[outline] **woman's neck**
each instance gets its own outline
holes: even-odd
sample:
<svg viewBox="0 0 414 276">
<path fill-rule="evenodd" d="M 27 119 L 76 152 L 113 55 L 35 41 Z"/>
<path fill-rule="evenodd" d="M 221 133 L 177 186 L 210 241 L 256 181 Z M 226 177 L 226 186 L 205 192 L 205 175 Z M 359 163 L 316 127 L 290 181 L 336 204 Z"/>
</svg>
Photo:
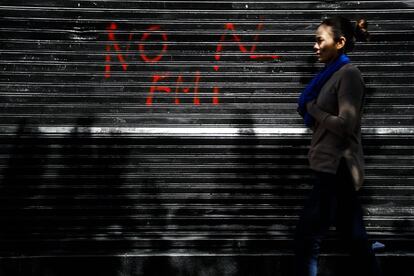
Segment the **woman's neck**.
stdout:
<svg viewBox="0 0 414 276">
<path fill-rule="evenodd" d="M 338 59 L 343 53 L 344 52 L 338 52 L 337 55 L 336 55 L 330 60 L 325 63 L 326 66 L 329 66 L 330 65 Z"/>
</svg>

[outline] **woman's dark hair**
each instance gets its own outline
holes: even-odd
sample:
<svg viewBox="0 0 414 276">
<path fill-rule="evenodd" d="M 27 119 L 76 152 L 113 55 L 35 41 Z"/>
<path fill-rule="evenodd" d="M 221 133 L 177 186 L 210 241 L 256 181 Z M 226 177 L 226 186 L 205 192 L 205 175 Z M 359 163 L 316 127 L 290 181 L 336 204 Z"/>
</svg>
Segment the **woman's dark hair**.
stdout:
<svg viewBox="0 0 414 276">
<path fill-rule="evenodd" d="M 360 41 L 369 41 L 369 34 L 367 30 L 368 24 L 366 20 L 362 18 L 357 21 L 357 24 L 354 25 L 350 20 L 342 16 L 337 15 L 331 17 L 324 20 L 320 25 L 325 25 L 331 27 L 334 35 L 334 40 L 338 41 L 341 36 L 345 37 L 346 40 L 344 48 L 344 52 L 351 52 L 355 45 L 355 40 Z"/>
</svg>

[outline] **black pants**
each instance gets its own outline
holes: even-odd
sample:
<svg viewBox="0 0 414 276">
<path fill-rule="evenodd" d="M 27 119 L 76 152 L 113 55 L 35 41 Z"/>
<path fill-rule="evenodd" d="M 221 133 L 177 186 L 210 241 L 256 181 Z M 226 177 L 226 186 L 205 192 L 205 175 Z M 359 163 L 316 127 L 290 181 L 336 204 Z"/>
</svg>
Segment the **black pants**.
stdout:
<svg viewBox="0 0 414 276">
<path fill-rule="evenodd" d="M 363 221 L 363 214 L 360 202 L 357 193 L 352 184 L 349 171 L 346 164 L 345 159 L 341 159 L 340 165 L 336 174 L 333 174 L 315 171 L 316 179 L 313 189 L 306 203 L 296 228 L 295 237 L 295 259 L 296 275 L 305 276 L 317 276 L 317 261 L 319 254 L 321 242 L 331 225 L 334 225 L 347 246 L 353 262 L 352 266 L 356 272 L 352 276 L 360 275 L 362 276 L 381 275 L 379 266 L 371 245 L 368 241 L 366 232 Z"/>
</svg>

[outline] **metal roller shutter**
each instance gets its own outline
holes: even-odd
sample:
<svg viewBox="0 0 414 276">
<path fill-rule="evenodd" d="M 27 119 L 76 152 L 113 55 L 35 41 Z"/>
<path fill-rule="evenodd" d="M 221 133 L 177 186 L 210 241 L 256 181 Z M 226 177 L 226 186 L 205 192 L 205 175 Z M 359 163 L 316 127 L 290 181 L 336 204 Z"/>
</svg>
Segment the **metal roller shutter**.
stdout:
<svg viewBox="0 0 414 276">
<path fill-rule="evenodd" d="M 296 112 L 296 100 L 300 91 L 322 65 L 314 64 L 312 49 L 315 29 L 325 16 L 341 14 L 353 20 L 363 17 L 369 21 L 370 42 L 358 42 L 350 57 L 362 72 L 368 88 L 363 121 L 363 136 L 367 177 L 362 193 L 367 228 L 372 238 L 387 245 L 381 256 L 412 256 L 414 221 L 413 213 L 414 163 L 414 98 L 413 93 L 414 59 L 414 1 L 117 1 L 113 0 L 51 1 L 2 0 L 0 6 L 1 21 L 0 32 L 0 209 L 2 221 L 0 241 L 1 258 L 48 256 L 120 256 L 124 254 L 140 256 L 254 256 L 259 255 L 282 256 L 291 254 L 292 232 L 310 185 L 310 176 L 306 157 L 310 136 Z M 339 253 L 337 240 L 333 237 L 326 242 L 327 256 Z"/>
</svg>

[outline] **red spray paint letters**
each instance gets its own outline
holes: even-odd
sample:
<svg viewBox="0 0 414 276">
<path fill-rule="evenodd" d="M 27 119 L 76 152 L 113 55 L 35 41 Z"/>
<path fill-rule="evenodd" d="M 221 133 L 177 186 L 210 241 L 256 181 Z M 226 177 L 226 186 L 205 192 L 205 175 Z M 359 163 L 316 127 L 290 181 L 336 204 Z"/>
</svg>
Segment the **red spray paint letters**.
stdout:
<svg viewBox="0 0 414 276">
<path fill-rule="evenodd" d="M 105 57 L 106 64 L 105 67 L 105 78 L 110 78 L 111 66 L 110 64 L 111 60 L 111 54 L 109 54 L 113 48 L 115 50 L 117 59 L 121 64 L 124 71 L 126 71 L 128 67 L 127 61 L 122 54 L 122 51 L 116 38 L 114 32 L 118 28 L 116 23 L 111 23 L 107 29 L 108 34 L 108 38 L 113 44 L 105 46 L 108 53 Z M 155 63 L 161 60 L 163 56 L 167 51 L 168 45 L 164 43 L 162 45 L 162 49 L 160 53 L 154 57 L 148 56 L 145 52 L 145 47 L 142 42 L 148 40 L 151 36 L 151 32 L 158 31 L 161 27 L 158 25 L 153 25 L 148 28 L 149 32 L 145 32 L 142 36 L 140 40 L 141 43 L 138 46 L 139 53 L 141 58 L 143 62 L 148 63 Z M 163 43 L 168 41 L 167 34 L 163 33 L 161 35 Z M 129 43 L 124 50 L 127 51 L 131 48 Z M 133 37 L 132 32 L 129 36 L 129 41 L 131 41 Z"/>
<path fill-rule="evenodd" d="M 175 92 L 174 101 L 175 104 L 180 104 L 180 94 L 193 92 L 193 105 L 200 105 L 199 90 L 199 85 L 202 77 L 200 71 L 196 71 L 193 78 L 191 87 L 184 86 L 184 80 L 182 75 L 172 77 L 169 73 L 159 74 L 155 74 L 151 75 L 152 81 L 146 101 L 146 105 L 150 106 L 153 105 L 154 97 L 156 93 L 168 93 Z M 157 25 L 151 25 L 145 32 L 140 39 L 137 49 L 141 60 L 145 63 L 151 65 L 156 65 L 168 51 L 168 37 L 166 33 L 161 31 L 161 26 Z M 236 44 L 242 54 L 247 54 L 251 60 L 261 60 L 265 59 L 272 60 L 279 59 L 281 56 L 273 55 L 259 55 L 255 53 L 259 36 L 257 33 L 253 39 L 254 44 L 249 49 L 244 44 L 236 33 L 236 29 L 233 23 L 226 23 L 224 26 L 224 31 L 217 45 L 214 57 L 217 62 L 220 61 L 223 50 L 223 42 L 230 40 Z M 111 78 L 111 66 L 112 58 L 116 58 L 120 64 L 123 71 L 127 71 L 128 67 L 128 61 L 122 53 L 130 51 L 133 38 L 133 32 L 128 35 L 128 45 L 121 47 L 115 36 L 115 31 L 119 29 L 116 23 L 111 23 L 107 28 L 108 39 L 111 43 L 106 46 L 105 65 L 105 78 Z M 162 47 L 157 55 L 151 56 L 147 54 L 144 42 L 156 37 L 161 39 Z M 219 97 L 220 87 L 213 87 L 213 91 L 212 104 L 219 105 Z M 159 82 L 167 82 L 173 81 L 175 85 L 168 86 L 159 84 Z M 219 65 L 213 65 L 214 71 L 219 71 Z M 258 31 L 262 30 L 263 25 L 262 23 L 257 26 Z"/>
<path fill-rule="evenodd" d="M 182 85 L 184 81 L 182 75 L 177 75 L 175 83 L 175 104 L 180 104 L 179 94 L 182 92 L 184 93 L 188 93 L 193 89 L 194 96 L 193 101 L 194 105 L 200 105 L 200 100 L 198 96 L 199 84 L 201 76 L 199 70 L 195 74 L 194 83 L 194 87 L 186 87 Z M 164 75 L 153 75 L 152 82 L 152 86 L 150 87 L 150 91 L 149 95 L 146 100 L 147 105 L 153 105 L 153 97 L 155 92 L 162 92 L 169 93 L 172 91 L 172 87 L 163 85 L 158 85 L 157 83 L 166 79 L 169 78 L 169 73 Z M 214 98 L 213 101 L 214 104 Z"/>
</svg>

